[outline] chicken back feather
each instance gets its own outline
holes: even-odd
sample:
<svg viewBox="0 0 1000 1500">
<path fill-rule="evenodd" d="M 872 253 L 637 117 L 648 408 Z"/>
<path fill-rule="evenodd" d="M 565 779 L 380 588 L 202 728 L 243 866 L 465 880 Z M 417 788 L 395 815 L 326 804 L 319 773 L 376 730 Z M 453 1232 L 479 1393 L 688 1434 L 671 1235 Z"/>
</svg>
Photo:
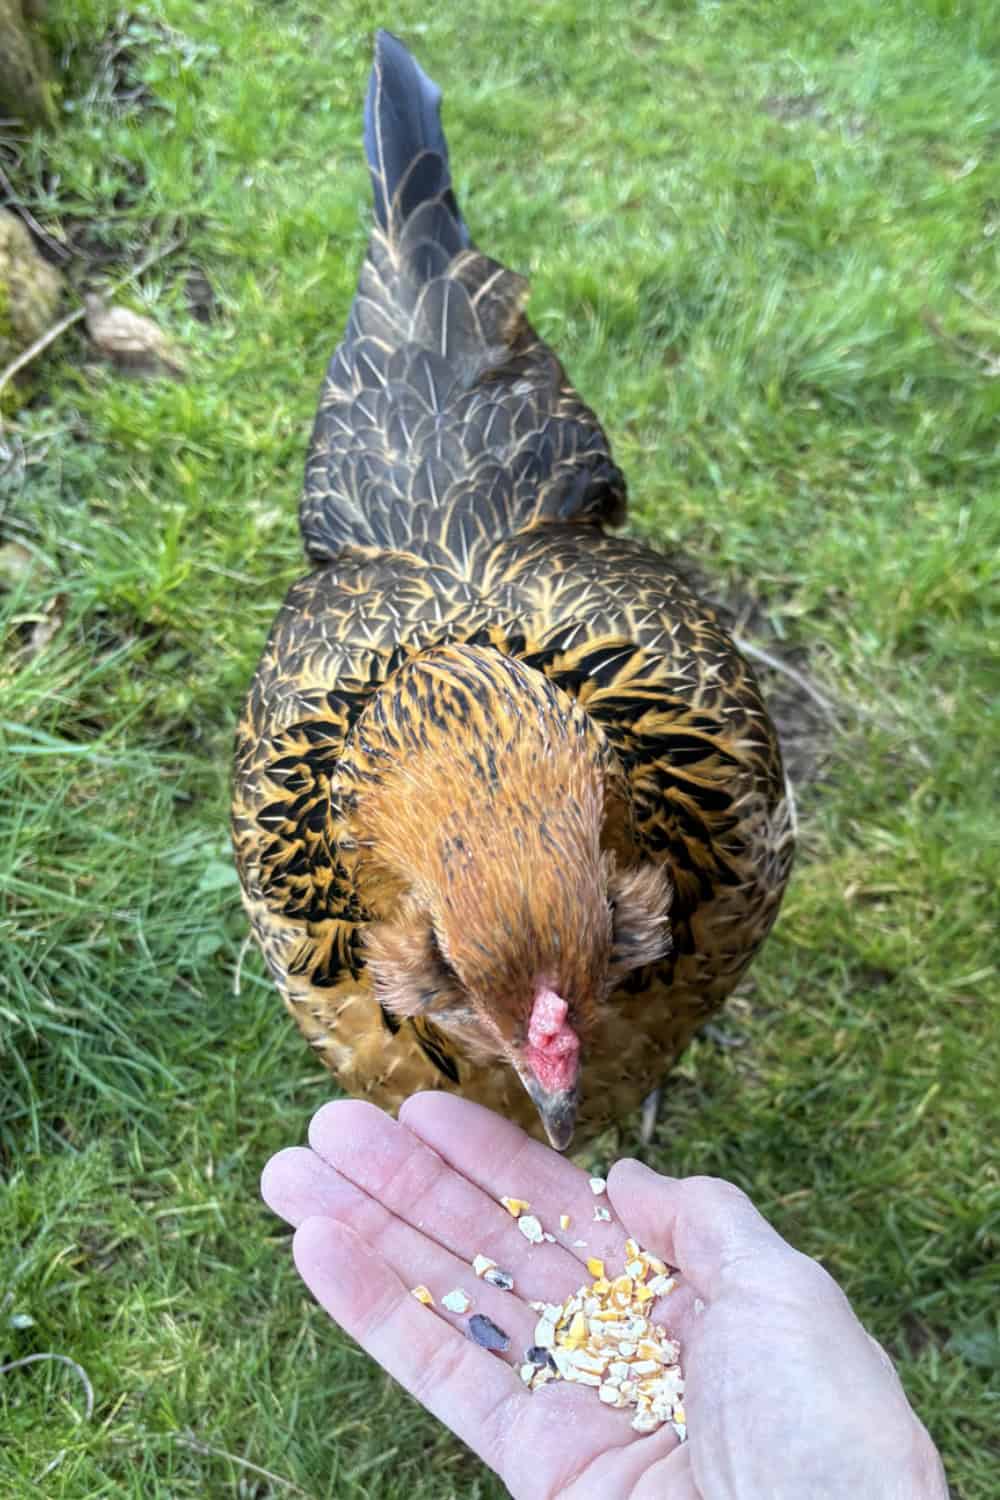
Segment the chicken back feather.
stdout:
<svg viewBox="0 0 1000 1500">
<path fill-rule="evenodd" d="M 634 1109 L 739 980 L 775 918 L 793 858 L 792 820 L 777 739 L 752 674 L 713 612 L 655 550 L 604 530 L 625 518 L 625 484 L 600 425 L 524 315 L 525 281 L 475 249 L 452 190 L 438 91 L 397 39 L 379 32 L 365 112 L 365 146 L 373 184 L 375 224 L 344 337 L 327 371 L 308 455 L 299 524 L 314 571 L 291 588 L 269 636 L 237 733 L 233 837 L 246 908 L 273 979 L 300 1028 L 345 1089 L 393 1110 L 414 1090 L 437 1086 L 468 1094 L 563 1148 Z"/>
</svg>

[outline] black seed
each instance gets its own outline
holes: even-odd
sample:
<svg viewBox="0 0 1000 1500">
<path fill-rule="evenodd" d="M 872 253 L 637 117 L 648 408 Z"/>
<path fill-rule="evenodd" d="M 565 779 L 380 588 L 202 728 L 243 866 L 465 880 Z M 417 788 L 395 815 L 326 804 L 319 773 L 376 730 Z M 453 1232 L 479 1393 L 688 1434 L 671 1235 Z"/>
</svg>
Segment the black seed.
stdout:
<svg viewBox="0 0 1000 1500">
<path fill-rule="evenodd" d="M 481 1314 L 474 1314 L 469 1320 L 469 1335 L 472 1340 L 483 1347 L 496 1352 L 504 1352 L 510 1348 L 510 1337 L 487 1317 Z"/>
<path fill-rule="evenodd" d="M 555 1362 L 547 1348 L 535 1345 L 528 1348 L 525 1355 L 526 1361 L 540 1367 L 549 1366 L 556 1370 Z"/>
</svg>

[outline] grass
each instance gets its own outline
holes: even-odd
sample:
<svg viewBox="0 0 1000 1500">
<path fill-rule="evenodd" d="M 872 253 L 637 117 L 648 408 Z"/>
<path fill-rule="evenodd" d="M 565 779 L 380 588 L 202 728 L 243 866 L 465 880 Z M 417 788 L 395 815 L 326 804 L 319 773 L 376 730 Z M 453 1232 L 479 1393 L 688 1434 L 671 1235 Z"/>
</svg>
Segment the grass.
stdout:
<svg viewBox="0 0 1000 1500">
<path fill-rule="evenodd" d="M 3 434 L 0 1010 L 0 1363 L 47 1350 L 78 1360 L 95 1387 L 94 1417 L 70 1368 L 46 1361 L 0 1376 L 0 1491 L 19 1497 L 497 1497 L 498 1484 L 328 1325 L 296 1283 L 284 1233 L 257 1202 L 256 1177 L 270 1151 L 298 1139 L 329 1085 L 282 1015 L 256 956 L 232 985 L 244 929 L 225 831 L 233 720 L 275 607 L 302 564 L 293 514 L 318 381 L 345 317 L 369 222 L 359 120 L 373 25 L 389 21 L 443 85 L 459 193 L 479 243 L 533 277 L 532 314 L 604 419 L 632 487 L 634 528 L 694 557 L 724 595 L 754 598 L 755 637 L 803 666 L 838 706 L 835 725 L 808 721 L 801 858 L 776 932 L 724 1024 L 738 1048 L 697 1042 L 674 1078 L 652 1161 L 675 1172 L 714 1171 L 741 1183 L 796 1245 L 825 1261 L 897 1361 L 907 1389 L 945 1455 L 956 1500 L 989 1500 L 998 1466 L 997 903 L 997 635 L 1000 157 L 995 108 L 1000 12 L 993 0 L 848 0 L 837 6 L 510 0 L 430 7 L 155 0 L 128 14 L 104 0 L 55 0 L 49 22 L 63 80 L 61 129 L 53 140 L 5 138 L 4 168 L 36 218 L 73 247 L 72 277 L 111 280 L 176 233 L 183 241 L 128 296 L 189 351 L 188 381 L 134 383 L 92 365 L 78 329 L 39 367 Z"/>
</svg>

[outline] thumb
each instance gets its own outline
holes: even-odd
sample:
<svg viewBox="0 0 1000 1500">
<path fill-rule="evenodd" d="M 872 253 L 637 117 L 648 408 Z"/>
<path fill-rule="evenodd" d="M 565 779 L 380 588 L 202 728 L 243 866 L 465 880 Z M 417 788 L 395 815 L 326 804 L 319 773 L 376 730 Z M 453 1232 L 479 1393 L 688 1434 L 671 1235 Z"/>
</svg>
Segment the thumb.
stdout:
<svg viewBox="0 0 1000 1500">
<path fill-rule="evenodd" d="M 792 1256 L 796 1254 L 767 1222 L 742 1191 L 724 1180 L 707 1177 L 673 1178 L 662 1176 L 636 1160 L 628 1159 L 615 1164 L 608 1177 L 608 1195 L 621 1222 L 642 1246 L 681 1270 L 695 1290 L 708 1299 L 716 1297 L 727 1280 L 733 1280 L 767 1256 Z"/>
</svg>

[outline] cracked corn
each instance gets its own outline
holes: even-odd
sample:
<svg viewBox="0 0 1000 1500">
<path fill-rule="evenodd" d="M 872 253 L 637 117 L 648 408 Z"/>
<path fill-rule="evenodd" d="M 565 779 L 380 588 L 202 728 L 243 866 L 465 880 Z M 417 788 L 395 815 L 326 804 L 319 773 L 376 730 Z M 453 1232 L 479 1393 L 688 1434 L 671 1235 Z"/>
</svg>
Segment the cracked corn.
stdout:
<svg viewBox="0 0 1000 1500">
<path fill-rule="evenodd" d="M 587 1259 L 590 1286 L 582 1286 L 561 1304 L 530 1302 L 538 1317 L 531 1345 L 517 1371 L 521 1380 L 532 1393 L 552 1379 L 593 1386 L 600 1401 L 611 1408 L 632 1410 L 631 1428 L 645 1435 L 669 1422 L 681 1442 L 686 1439 L 686 1420 L 683 1398 L 685 1383 L 679 1361 L 679 1347 L 650 1317 L 654 1300 L 673 1291 L 677 1281 L 666 1263 L 628 1238 L 624 1248 L 624 1270 L 620 1276 L 609 1276 L 605 1261 L 595 1256 Z M 500 1354 L 509 1348 L 509 1336 L 483 1314 L 470 1317 L 467 1332 L 473 1341 Z M 536 1245 L 547 1239 L 537 1218 L 524 1212 L 531 1206 L 524 1199 L 501 1199 L 527 1240 Z M 489 1257 L 478 1253 L 472 1263 L 475 1275 L 505 1289 L 513 1279 Z M 430 1291 L 423 1284 L 411 1290 L 416 1299 L 433 1306 Z M 441 1300 L 444 1305 L 466 1295 L 458 1289 Z M 607 1210 L 597 1206 L 594 1219 L 611 1218 Z"/>
<path fill-rule="evenodd" d="M 553 1379 L 594 1386 L 601 1402 L 613 1408 L 632 1409 L 632 1428 L 641 1433 L 653 1432 L 669 1421 L 680 1440 L 686 1438 L 686 1421 L 683 1404 L 684 1380 L 679 1363 L 679 1347 L 649 1316 L 654 1298 L 671 1292 L 676 1284 L 663 1261 L 643 1251 L 631 1239 L 626 1246 L 626 1269 L 622 1276 L 608 1278 L 604 1262 L 596 1258 L 587 1261 L 591 1282 L 560 1304 L 531 1303 L 538 1315 L 532 1345 L 518 1374 L 526 1387 L 533 1392 Z"/>
</svg>

